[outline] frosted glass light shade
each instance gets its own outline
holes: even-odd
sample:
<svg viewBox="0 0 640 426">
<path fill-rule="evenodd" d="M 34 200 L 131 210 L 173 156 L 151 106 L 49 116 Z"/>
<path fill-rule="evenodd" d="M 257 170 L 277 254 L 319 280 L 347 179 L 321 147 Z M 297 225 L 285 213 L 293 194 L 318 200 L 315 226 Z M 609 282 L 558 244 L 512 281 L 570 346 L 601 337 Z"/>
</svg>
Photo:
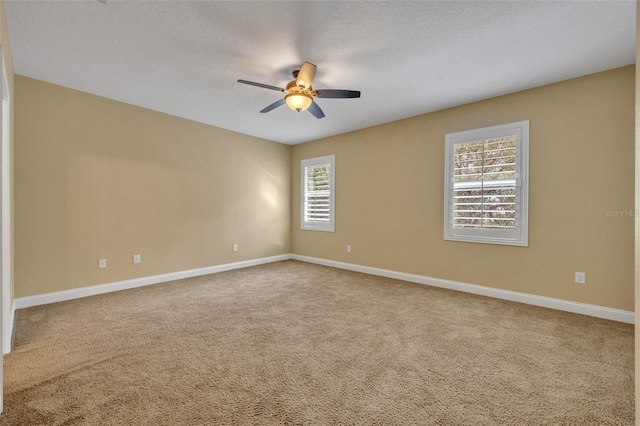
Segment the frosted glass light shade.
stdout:
<svg viewBox="0 0 640 426">
<path fill-rule="evenodd" d="M 313 101 L 311 96 L 306 94 L 300 93 L 290 93 L 285 96 L 285 101 L 288 106 L 293 110 L 299 112 L 304 111 L 310 107 Z"/>
</svg>

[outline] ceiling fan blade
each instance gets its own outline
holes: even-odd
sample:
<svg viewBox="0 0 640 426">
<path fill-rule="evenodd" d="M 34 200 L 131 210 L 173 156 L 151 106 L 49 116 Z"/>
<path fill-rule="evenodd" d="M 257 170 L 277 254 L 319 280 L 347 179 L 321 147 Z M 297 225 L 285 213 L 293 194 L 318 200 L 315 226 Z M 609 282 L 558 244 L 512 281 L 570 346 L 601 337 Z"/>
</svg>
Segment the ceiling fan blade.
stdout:
<svg viewBox="0 0 640 426">
<path fill-rule="evenodd" d="M 261 113 L 266 113 L 284 104 L 285 103 L 285 99 L 281 99 L 277 101 L 264 108 L 264 109 L 259 112 Z"/>
<path fill-rule="evenodd" d="M 284 92 L 284 89 L 274 86 L 255 82 L 239 79 L 241 80 L 237 80 L 237 82 L 250 85 L 268 89 Z"/>
<path fill-rule="evenodd" d="M 320 89 L 315 91 L 318 98 L 360 98 L 362 92 L 358 91 L 349 90 L 329 89 Z"/>
<path fill-rule="evenodd" d="M 312 115 L 318 119 L 325 117 L 325 114 L 315 101 L 312 101 L 312 103 L 308 110 Z"/>
<path fill-rule="evenodd" d="M 316 65 L 306 62 L 305 62 L 302 67 L 299 71 L 296 80 L 297 85 L 306 89 L 310 88 L 316 72 Z"/>
</svg>

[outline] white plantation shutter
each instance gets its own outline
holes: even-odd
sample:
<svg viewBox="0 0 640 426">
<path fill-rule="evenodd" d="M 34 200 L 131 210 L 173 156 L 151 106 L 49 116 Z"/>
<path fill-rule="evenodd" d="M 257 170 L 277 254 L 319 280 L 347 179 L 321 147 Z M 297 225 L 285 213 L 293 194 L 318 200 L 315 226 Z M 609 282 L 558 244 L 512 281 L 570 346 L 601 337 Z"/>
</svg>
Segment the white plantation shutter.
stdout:
<svg viewBox="0 0 640 426">
<path fill-rule="evenodd" d="M 517 139 L 515 135 L 504 137 L 464 143 L 453 144 L 453 171 L 452 224 L 455 229 L 483 229 L 514 230 L 516 226 L 517 181 L 516 176 L 516 149 Z"/>
<path fill-rule="evenodd" d="M 463 241 L 516 245 L 527 245 L 528 187 L 527 177 L 528 159 L 528 121 L 450 134 L 446 134 L 445 193 L 445 239 Z"/>
<path fill-rule="evenodd" d="M 320 222 L 329 222 L 331 218 L 330 215 L 330 198 L 331 194 L 330 185 L 330 164 L 322 164 L 324 165 L 308 166 L 305 170 L 305 183 L 306 190 L 304 196 L 304 221 L 307 222 L 315 221 Z"/>
<path fill-rule="evenodd" d="M 334 232 L 334 195 L 335 155 L 326 156 L 302 160 L 301 165 L 301 185 L 302 189 L 301 198 L 301 229 L 327 231 Z"/>
</svg>

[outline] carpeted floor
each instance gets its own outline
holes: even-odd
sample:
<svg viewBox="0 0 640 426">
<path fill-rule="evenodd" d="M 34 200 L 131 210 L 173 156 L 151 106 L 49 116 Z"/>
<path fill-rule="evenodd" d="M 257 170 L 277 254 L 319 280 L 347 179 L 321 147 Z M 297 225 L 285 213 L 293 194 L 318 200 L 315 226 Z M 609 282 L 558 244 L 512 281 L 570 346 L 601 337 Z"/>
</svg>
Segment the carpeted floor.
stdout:
<svg viewBox="0 0 640 426">
<path fill-rule="evenodd" d="M 215 425 L 630 425 L 634 423 L 633 326 L 619 323 L 293 261 L 266 265 L 17 311 L 13 352 L 5 357 L 5 409 L 0 424 L 57 425 L 88 424 Z"/>
</svg>

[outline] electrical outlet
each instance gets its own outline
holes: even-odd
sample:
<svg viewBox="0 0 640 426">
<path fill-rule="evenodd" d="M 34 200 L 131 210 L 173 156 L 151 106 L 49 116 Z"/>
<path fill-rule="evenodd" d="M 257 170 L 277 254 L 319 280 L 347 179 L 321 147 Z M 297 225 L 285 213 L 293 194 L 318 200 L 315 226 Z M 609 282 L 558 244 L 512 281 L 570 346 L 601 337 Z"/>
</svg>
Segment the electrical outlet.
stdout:
<svg viewBox="0 0 640 426">
<path fill-rule="evenodd" d="M 232 248 L 233 252 L 237 252 L 238 250 L 238 244 L 233 244 Z"/>
<path fill-rule="evenodd" d="M 103 269 L 107 267 L 107 259 L 100 259 L 99 262 L 99 268 L 102 269 Z"/>
<path fill-rule="evenodd" d="M 580 284 L 585 284 L 586 282 L 586 273 L 582 272 L 575 272 L 575 283 Z"/>
<path fill-rule="evenodd" d="M 347 245 L 346 251 L 348 252 L 346 253 L 350 253 L 352 252 L 352 248 L 351 245 Z"/>
<path fill-rule="evenodd" d="M 137 254 L 138 255 L 133 255 L 133 264 L 140 264 L 141 262 L 141 255 Z"/>
</svg>

